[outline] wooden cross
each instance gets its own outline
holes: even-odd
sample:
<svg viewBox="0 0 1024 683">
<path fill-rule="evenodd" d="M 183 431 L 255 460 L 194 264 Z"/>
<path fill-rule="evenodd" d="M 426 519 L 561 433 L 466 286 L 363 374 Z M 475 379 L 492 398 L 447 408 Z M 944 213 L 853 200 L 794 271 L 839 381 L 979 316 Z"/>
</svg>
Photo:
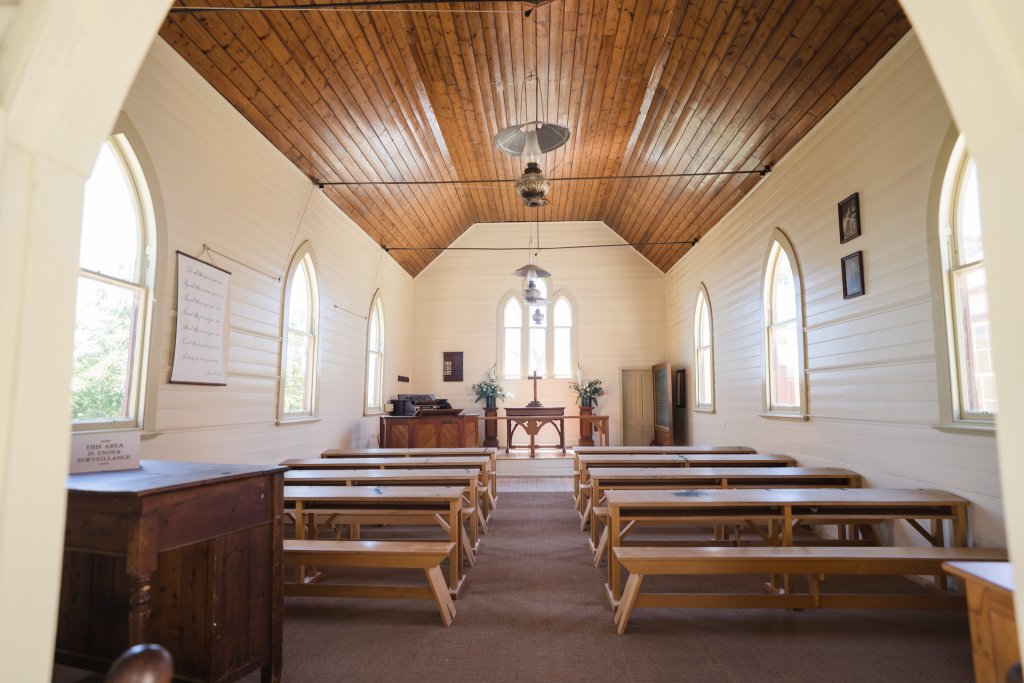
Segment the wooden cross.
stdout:
<svg viewBox="0 0 1024 683">
<path fill-rule="evenodd" d="M 527 377 L 533 381 L 533 400 L 527 404 L 527 407 L 542 407 L 542 403 L 538 400 L 537 385 L 537 380 L 541 378 L 537 374 L 535 370 L 532 375 Z"/>
</svg>

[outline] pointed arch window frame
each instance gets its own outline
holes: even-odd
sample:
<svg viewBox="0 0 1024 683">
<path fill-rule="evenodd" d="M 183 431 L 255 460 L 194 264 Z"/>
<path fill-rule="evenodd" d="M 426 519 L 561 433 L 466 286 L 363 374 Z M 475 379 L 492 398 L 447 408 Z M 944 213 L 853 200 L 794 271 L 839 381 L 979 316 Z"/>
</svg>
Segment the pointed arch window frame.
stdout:
<svg viewBox="0 0 1024 683">
<path fill-rule="evenodd" d="M 961 255 L 960 238 L 964 197 L 970 170 L 977 165 L 967 146 L 965 136 L 958 134 L 946 161 L 941 183 L 938 213 L 938 227 L 945 337 L 944 344 L 948 367 L 948 394 L 940 402 L 950 427 L 982 432 L 994 433 L 998 406 L 992 412 L 972 410 L 964 405 L 970 402 L 966 394 L 969 382 L 964 378 L 970 373 L 967 367 L 964 333 L 964 305 L 956 284 L 959 275 L 973 271 L 985 271 L 985 256 L 983 252 L 979 258 L 967 259 Z M 985 228 L 980 225 L 982 235 Z"/>
<path fill-rule="evenodd" d="M 698 412 L 715 413 L 715 374 L 714 351 L 714 325 L 710 297 L 705 285 L 702 281 L 698 289 L 694 312 L 694 410 Z M 708 356 L 707 370 L 708 376 L 708 395 L 706 401 L 702 401 L 701 382 L 704 369 L 702 350 Z M 702 320 L 706 316 L 708 327 L 708 337 L 706 346 L 702 344 Z"/>
<path fill-rule="evenodd" d="M 800 420 L 809 420 L 806 357 L 806 338 L 804 293 L 801 270 L 794 247 L 786 234 L 778 227 L 772 231 L 762 270 L 762 336 L 763 358 L 762 391 L 762 410 L 761 417 Z M 771 359 L 773 351 L 773 329 L 777 326 L 772 323 L 775 270 L 780 252 L 784 253 L 788 260 L 793 278 L 795 315 L 793 319 L 796 331 L 796 373 L 797 381 L 796 394 L 798 406 L 775 405 L 772 400 L 773 372 Z"/>
<path fill-rule="evenodd" d="M 88 269 L 81 265 L 81 253 L 78 280 L 94 281 L 101 286 L 111 286 L 132 291 L 137 298 L 131 324 L 130 358 L 127 369 L 129 388 L 125 398 L 128 414 L 122 418 L 89 420 L 77 420 L 71 415 L 71 431 L 77 432 L 124 430 L 146 430 L 155 422 L 156 383 L 150 380 L 155 376 L 157 359 L 152 347 L 159 334 L 159 320 L 154 314 L 157 287 L 162 280 L 164 269 L 158 257 L 163 247 L 162 223 L 163 215 L 159 189 L 154 170 L 139 136 L 126 116 L 121 114 L 111 134 L 101 144 L 110 147 L 130 192 L 139 232 L 136 252 L 135 277 L 127 279 Z"/>
<path fill-rule="evenodd" d="M 373 296 L 367 317 L 366 363 L 364 389 L 364 415 L 377 415 L 385 412 L 383 395 L 386 340 L 386 319 L 380 289 Z M 371 400 L 373 393 L 377 399 L 375 405 Z M 376 330 L 376 347 L 372 344 Z"/>
<path fill-rule="evenodd" d="M 321 311 L 319 270 L 311 243 L 307 240 L 296 249 L 289 264 L 284 283 L 281 311 L 281 344 L 277 424 L 290 424 L 319 420 L 320 358 L 320 333 Z M 309 408 L 298 411 L 287 411 L 286 400 L 288 367 L 289 333 L 294 332 L 306 339 L 307 349 L 304 393 L 309 401 Z M 309 309 L 305 330 L 290 327 L 290 310 L 292 291 L 295 276 L 299 268 L 303 268 L 309 292 Z"/>
<path fill-rule="evenodd" d="M 542 378 L 551 379 L 572 379 L 579 355 L 578 350 L 579 308 L 574 296 L 566 289 L 553 290 L 549 289 L 548 303 L 545 308 L 545 317 L 542 328 L 545 333 L 545 360 Z M 533 308 L 525 301 L 520 292 L 510 290 L 500 298 L 497 309 L 497 343 L 498 373 L 499 379 L 508 380 L 526 379 L 529 375 L 529 351 L 530 329 L 538 329 L 538 325 L 531 325 L 530 317 L 533 313 Z M 564 374 L 555 374 L 555 334 L 554 309 L 561 300 L 568 305 L 570 314 L 569 337 L 569 355 L 568 372 Z M 506 343 L 508 331 L 519 329 L 520 354 L 517 373 L 507 372 Z M 505 311 L 510 301 L 515 301 L 520 308 L 520 324 L 515 326 L 506 325 Z M 525 279 L 523 283 L 524 289 L 526 285 Z"/>
</svg>

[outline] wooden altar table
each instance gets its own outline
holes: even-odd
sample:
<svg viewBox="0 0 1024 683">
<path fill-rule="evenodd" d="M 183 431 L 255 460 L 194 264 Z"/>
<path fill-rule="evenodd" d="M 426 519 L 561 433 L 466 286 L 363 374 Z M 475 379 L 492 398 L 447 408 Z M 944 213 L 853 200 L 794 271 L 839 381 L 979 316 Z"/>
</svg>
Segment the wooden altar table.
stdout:
<svg viewBox="0 0 1024 683">
<path fill-rule="evenodd" d="M 507 424 L 506 454 L 510 449 L 515 431 L 521 427 L 530 438 L 530 457 L 536 457 L 536 436 L 545 424 L 552 424 L 560 437 L 558 446 L 563 454 L 566 452 L 565 446 L 564 423 L 564 407 L 536 407 L 510 408 L 505 408 Z"/>
</svg>

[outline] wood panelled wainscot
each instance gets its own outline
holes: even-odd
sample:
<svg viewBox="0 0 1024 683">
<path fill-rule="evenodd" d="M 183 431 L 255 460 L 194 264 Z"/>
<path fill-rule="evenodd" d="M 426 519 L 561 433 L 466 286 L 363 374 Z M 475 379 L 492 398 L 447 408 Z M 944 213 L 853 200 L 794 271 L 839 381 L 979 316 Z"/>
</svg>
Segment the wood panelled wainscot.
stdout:
<svg viewBox="0 0 1024 683">
<path fill-rule="evenodd" d="M 205 464 L 144 460 L 139 470 L 69 475 L 65 547 L 56 650 L 57 662 L 104 672 L 128 646 L 149 641 L 163 645 L 173 656 L 176 680 L 227 683 L 260 668 L 263 683 L 281 681 L 283 586 L 282 539 L 283 492 L 282 467 Z"/>
<path fill-rule="evenodd" d="M 382 448 L 474 448 L 480 446 L 479 415 L 447 415 L 392 416 L 381 416 L 380 421 L 379 443 Z"/>
</svg>

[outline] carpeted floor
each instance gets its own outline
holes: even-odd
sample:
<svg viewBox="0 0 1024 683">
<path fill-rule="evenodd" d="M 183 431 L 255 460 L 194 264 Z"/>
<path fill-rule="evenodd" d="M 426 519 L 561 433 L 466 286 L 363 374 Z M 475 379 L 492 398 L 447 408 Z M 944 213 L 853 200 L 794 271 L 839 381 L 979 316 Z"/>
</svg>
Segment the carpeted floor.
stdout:
<svg viewBox="0 0 1024 683">
<path fill-rule="evenodd" d="M 456 603 L 458 615 L 452 628 L 442 627 L 432 603 L 287 598 L 285 613 L 284 680 L 289 683 L 331 683 L 345 681 L 401 683 L 508 681 L 566 683 L 686 681 L 715 682 L 931 682 L 972 680 L 969 633 L 965 613 L 937 611 L 636 610 L 626 635 L 617 636 L 603 586 L 605 572 L 594 569 L 586 537 L 581 533 L 567 493 L 504 493 L 482 543 L 476 568 L 470 569 L 464 594 Z M 75 681 L 64 668 L 54 679 L 58 681 Z M 259 681 L 254 673 L 245 683 Z"/>
</svg>

